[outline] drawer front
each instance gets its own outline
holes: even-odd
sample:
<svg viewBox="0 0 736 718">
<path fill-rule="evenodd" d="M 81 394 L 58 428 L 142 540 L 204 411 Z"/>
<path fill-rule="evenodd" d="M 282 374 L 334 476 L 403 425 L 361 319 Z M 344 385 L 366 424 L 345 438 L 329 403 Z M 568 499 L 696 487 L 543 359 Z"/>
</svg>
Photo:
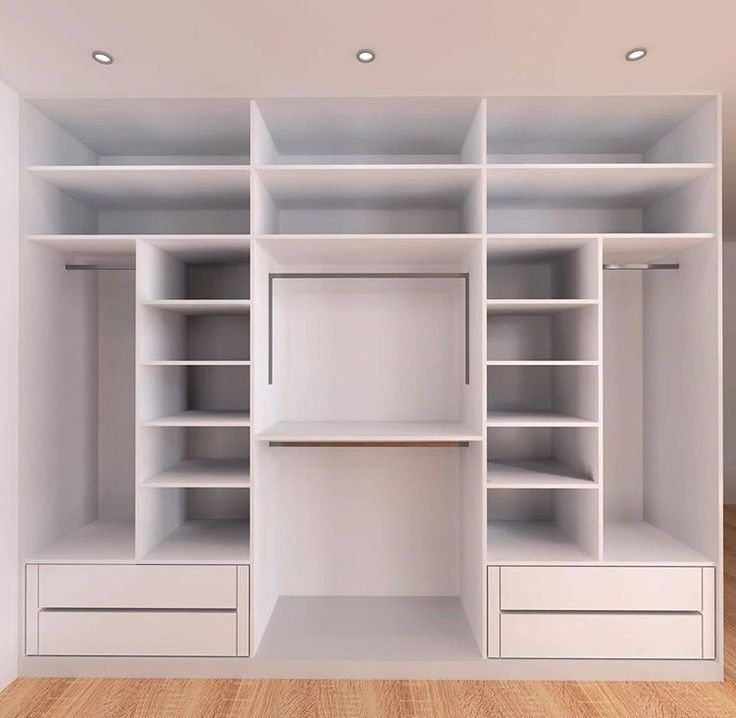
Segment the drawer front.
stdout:
<svg viewBox="0 0 736 718">
<path fill-rule="evenodd" d="M 501 567 L 500 610 L 558 611 L 701 611 L 703 607 L 702 592 L 702 569 L 698 567 Z"/>
<path fill-rule="evenodd" d="M 236 656 L 236 615 L 234 611 L 64 611 L 44 610 L 38 614 L 38 655 L 86 656 Z"/>
<path fill-rule="evenodd" d="M 509 613 L 501 615 L 501 658 L 572 658 L 647 659 L 699 659 L 703 658 L 702 639 L 702 616 L 698 614 L 566 614 Z"/>
<path fill-rule="evenodd" d="M 235 609 L 237 601 L 237 568 L 233 566 L 129 565 L 111 565 L 40 565 L 38 577 L 38 606 L 42 608 L 138 608 L 161 609 L 171 608 L 198 609 Z"/>
</svg>

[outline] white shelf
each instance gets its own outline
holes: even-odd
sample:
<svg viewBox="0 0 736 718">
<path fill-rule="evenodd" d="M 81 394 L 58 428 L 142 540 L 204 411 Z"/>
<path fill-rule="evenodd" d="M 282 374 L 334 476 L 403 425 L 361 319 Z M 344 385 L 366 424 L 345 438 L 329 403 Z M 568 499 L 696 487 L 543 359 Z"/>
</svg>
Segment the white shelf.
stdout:
<svg viewBox="0 0 736 718">
<path fill-rule="evenodd" d="M 170 562 L 192 564 L 212 563 L 216 564 L 249 563 L 250 557 L 249 526 L 247 522 L 235 520 L 190 520 L 185 522 L 172 532 L 142 559 L 142 563 L 153 563 Z"/>
<path fill-rule="evenodd" d="M 211 299 L 206 300 L 200 299 L 171 299 L 169 300 L 148 300 L 141 303 L 145 306 L 158 309 L 176 312 L 190 316 L 215 314 L 222 315 L 240 315 L 250 313 L 250 300 L 244 299 Z"/>
<path fill-rule="evenodd" d="M 480 165 L 276 165 L 257 168 L 257 173 L 266 188 L 278 204 L 313 202 L 335 202 L 336 206 L 348 206 L 351 201 L 384 202 L 431 202 L 445 200 L 461 200 L 480 177 Z"/>
<path fill-rule="evenodd" d="M 505 461 L 489 462 L 487 470 L 488 489 L 519 489 L 523 488 L 534 489 L 596 489 L 599 485 L 595 482 L 585 477 L 576 475 L 568 468 L 553 460 L 517 460 L 513 461 Z"/>
<path fill-rule="evenodd" d="M 440 657 L 445 661 L 480 660 L 480 651 L 474 639 L 459 597 L 314 596 L 281 596 L 276 604 L 256 656 L 264 660 L 354 661 L 383 660 L 431 661 Z"/>
<path fill-rule="evenodd" d="M 591 427 L 597 426 L 598 422 L 580 417 L 572 416 L 554 412 L 489 412 L 487 416 L 487 427 Z"/>
<path fill-rule="evenodd" d="M 55 543 L 31 556 L 28 562 L 61 563 L 132 563 L 135 558 L 134 522 L 114 521 L 94 521 L 65 536 Z"/>
<path fill-rule="evenodd" d="M 584 164 L 571 163 L 567 164 L 492 164 L 486 169 L 489 200 L 523 200 L 563 202 L 568 205 L 604 201 L 608 207 L 649 204 L 673 192 L 681 187 L 713 170 L 713 163 L 646 163 L 634 164 L 624 163 Z"/>
<path fill-rule="evenodd" d="M 188 459 L 165 470 L 143 481 L 143 486 L 155 488 L 247 488 L 250 484 L 249 467 L 247 459 Z"/>
<path fill-rule="evenodd" d="M 482 436 L 474 432 L 460 422 L 305 422 L 279 421 L 256 435 L 257 439 L 265 441 L 333 442 L 430 442 L 463 441 L 482 441 Z"/>
<path fill-rule="evenodd" d="M 558 527 L 553 521 L 529 521 L 499 520 L 490 522 L 487 534 L 487 562 L 491 564 L 519 564 L 540 565 L 544 564 L 589 563 L 595 559 L 589 554 Z"/>
<path fill-rule="evenodd" d="M 153 360 L 151 361 L 143 361 L 140 365 L 147 366 L 248 366 L 251 364 L 250 360 Z"/>
<path fill-rule="evenodd" d="M 714 565 L 713 561 L 649 523 L 642 521 L 605 521 L 604 526 L 604 562 L 623 565 L 671 564 L 676 565 Z"/>
<path fill-rule="evenodd" d="M 489 366 L 597 366 L 600 362 L 593 360 L 489 360 L 485 363 Z"/>
<path fill-rule="evenodd" d="M 179 413 L 144 421 L 142 425 L 148 427 L 241 427 L 250 426 L 250 414 L 246 411 L 210 411 L 188 410 Z"/>
<path fill-rule="evenodd" d="M 706 241 L 712 241 L 715 236 L 711 233 L 674 233 L 644 234 L 637 235 L 603 235 L 603 256 L 604 262 L 613 263 L 646 263 L 655 261 L 690 248 Z"/>
<path fill-rule="evenodd" d="M 249 201 L 249 187 L 250 167 L 242 165 L 91 165 L 87 166 L 28 166 L 29 172 L 82 201 L 100 209 L 146 209 L 247 208 Z"/>
<path fill-rule="evenodd" d="M 584 307 L 597 305 L 599 300 L 591 299 L 488 299 L 487 304 L 487 313 L 500 315 L 507 314 L 549 314 Z"/>
<path fill-rule="evenodd" d="M 51 248 L 56 251 L 66 254 L 88 255 L 135 256 L 135 246 L 138 236 L 126 235 L 49 234 L 47 235 L 27 235 L 26 240 Z"/>
</svg>

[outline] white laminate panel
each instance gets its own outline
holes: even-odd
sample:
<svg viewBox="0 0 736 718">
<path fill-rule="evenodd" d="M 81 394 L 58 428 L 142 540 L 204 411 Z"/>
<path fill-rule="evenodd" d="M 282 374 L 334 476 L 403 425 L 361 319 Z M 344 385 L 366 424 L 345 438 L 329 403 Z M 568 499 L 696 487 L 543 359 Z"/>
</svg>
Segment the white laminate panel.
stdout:
<svg viewBox="0 0 736 718">
<path fill-rule="evenodd" d="M 612 611 L 700 611 L 702 607 L 701 586 L 701 569 L 696 567 L 577 567 L 507 566 L 502 568 L 501 610 Z"/>
<path fill-rule="evenodd" d="M 39 573 L 39 606 L 47 608 L 143 608 L 236 609 L 236 568 L 232 566 L 98 565 L 41 565 Z"/>
<path fill-rule="evenodd" d="M 698 659 L 702 657 L 702 634 L 701 615 L 697 613 L 636 613 L 501 613 L 501 658 L 582 658 L 659 659 Z"/>
<path fill-rule="evenodd" d="M 39 613 L 39 655 L 158 656 L 234 656 L 236 652 L 236 611 L 120 611 L 100 610 L 64 611 L 44 610 Z"/>
</svg>

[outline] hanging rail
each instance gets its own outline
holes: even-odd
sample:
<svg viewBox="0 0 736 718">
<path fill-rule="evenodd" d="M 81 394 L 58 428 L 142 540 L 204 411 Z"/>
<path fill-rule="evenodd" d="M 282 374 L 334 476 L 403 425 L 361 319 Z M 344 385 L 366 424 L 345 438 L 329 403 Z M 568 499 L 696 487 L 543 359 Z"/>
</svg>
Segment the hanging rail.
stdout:
<svg viewBox="0 0 736 718">
<path fill-rule="evenodd" d="M 603 270 L 614 270 L 618 271 L 635 270 L 645 271 L 650 270 L 676 270 L 680 267 L 679 263 L 629 263 L 625 264 L 611 263 L 603 263 Z"/>
</svg>

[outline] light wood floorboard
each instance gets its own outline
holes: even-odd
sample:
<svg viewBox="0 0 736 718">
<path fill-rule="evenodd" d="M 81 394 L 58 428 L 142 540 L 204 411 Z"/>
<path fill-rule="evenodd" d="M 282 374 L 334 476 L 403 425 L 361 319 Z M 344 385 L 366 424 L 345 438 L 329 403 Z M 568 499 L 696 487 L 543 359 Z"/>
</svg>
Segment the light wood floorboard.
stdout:
<svg viewBox="0 0 736 718">
<path fill-rule="evenodd" d="M 214 680 L 94 679 L 70 678 L 18 679 L 0 694 L 0 718 L 240 718 L 245 716 L 263 718 L 736 718 L 736 505 L 725 510 L 725 584 L 726 678 L 725 683 L 597 682 L 366 681 L 326 680 Z"/>
</svg>

